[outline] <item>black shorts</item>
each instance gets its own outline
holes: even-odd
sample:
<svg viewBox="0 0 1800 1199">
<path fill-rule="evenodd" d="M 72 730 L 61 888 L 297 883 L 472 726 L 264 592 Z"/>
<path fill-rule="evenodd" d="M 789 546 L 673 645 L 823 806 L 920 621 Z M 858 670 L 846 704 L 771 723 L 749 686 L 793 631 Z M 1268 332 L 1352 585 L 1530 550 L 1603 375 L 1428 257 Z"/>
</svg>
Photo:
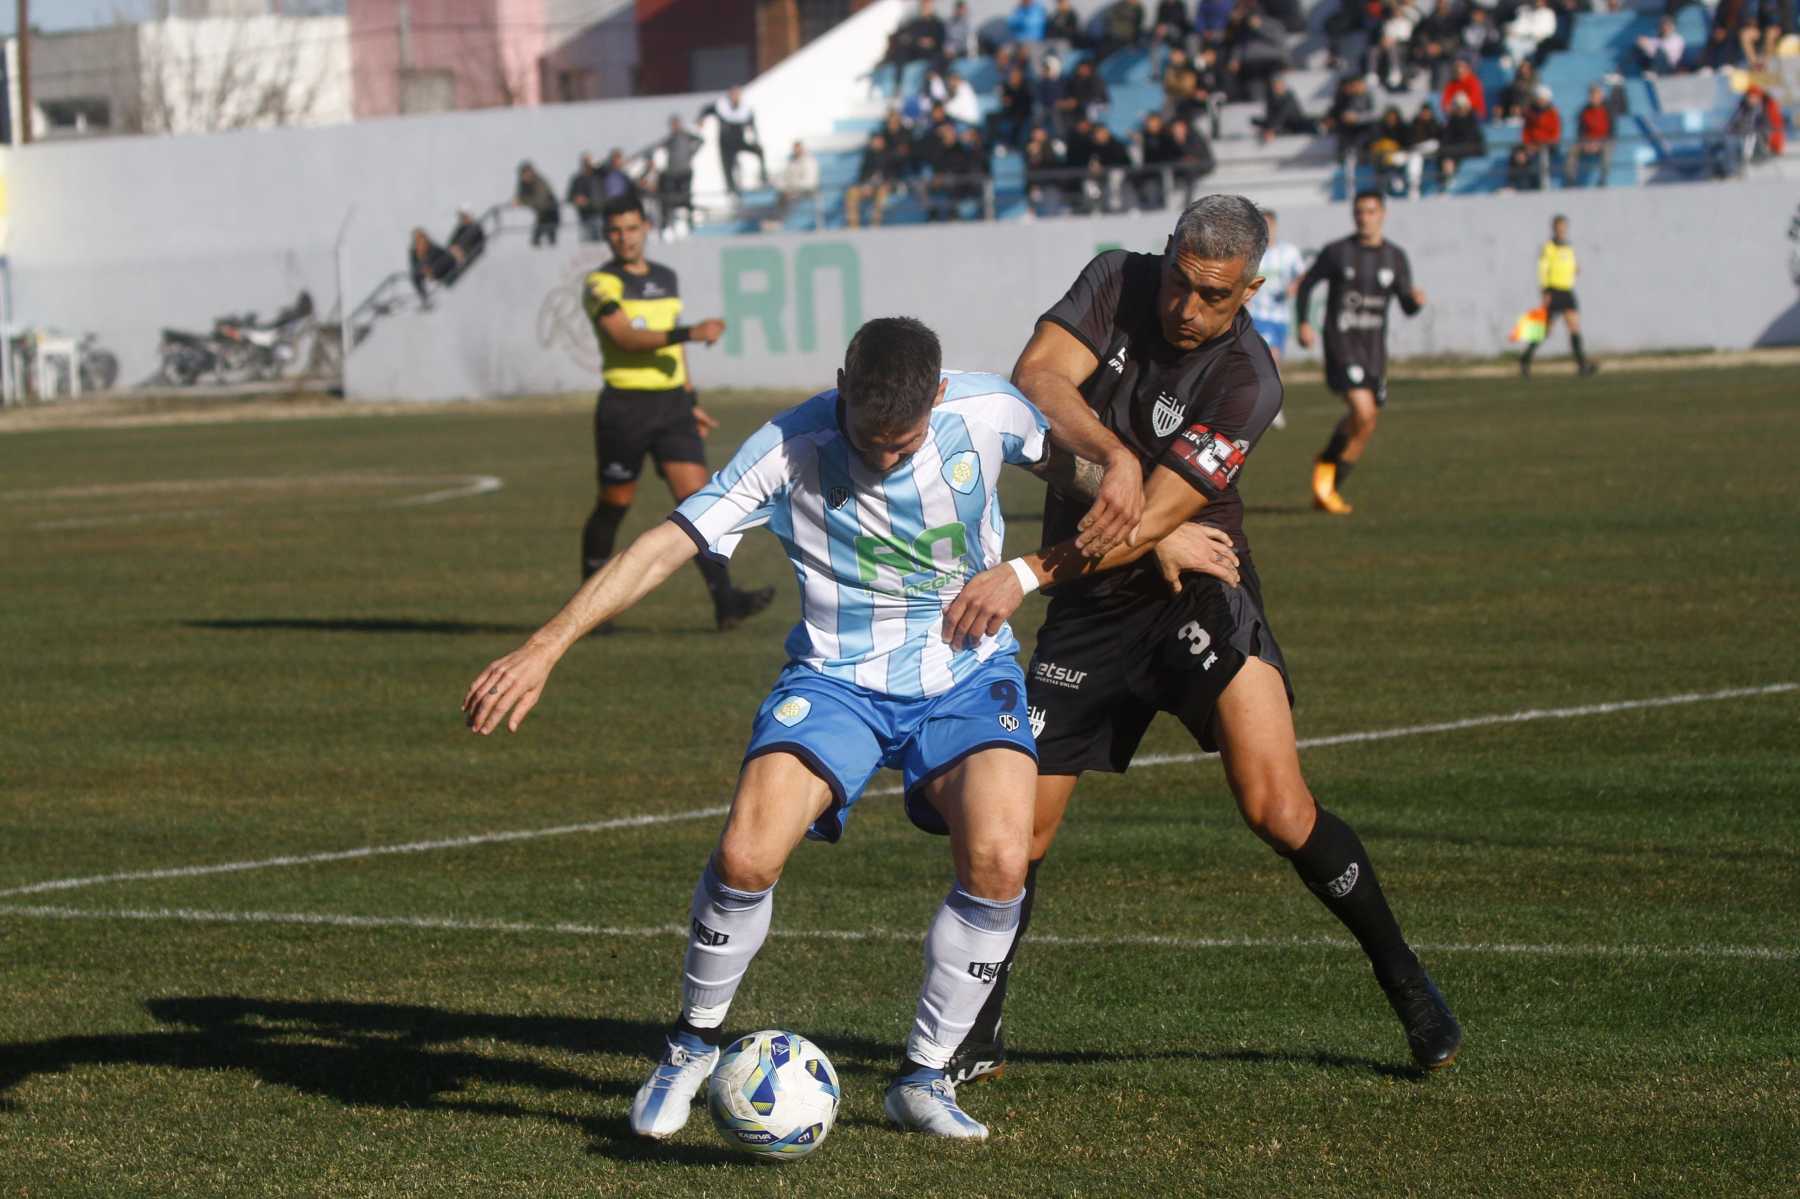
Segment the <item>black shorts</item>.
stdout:
<svg viewBox="0 0 1800 1199">
<path fill-rule="evenodd" d="M 1163 711 L 1178 717 L 1204 750 L 1217 751 L 1212 719 L 1219 696 L 1250 657 L 1261 658 L 1281 671 L 1291 704 L 1294 697 L 1284 660 L 1262 611 L 1259 582 L 1251 562 L 1244 560 L 1237 589 L 1206 576 L 1186 575 L 1181 593 L 1162 600 L 1078 606 L 1065 601 L 1053 601 L 1026 674 L 1028 711 L 1037 740 L 1040 774 L 1124 773 L 1155 714 Z"/>
<path fill-rule="evenodd" d="M 1546 312 L 1548 316 L 1553 316 L 1559 313 L 1578 311 L 1578 304 L 1575 294 L 1572 290 L 1550 289 L 1545 289 L 1546 300 Z"/>
<path fill-rule="evenodd" d="M 646 453 L 651 456 L 659 470 L 666 462 L 705 464 L 704 446 L 694 419 L 692 393 L 684 389 L 641 391 L 617 389 L 609 386 L 601 390 L 594 414 L 594 439 L 600 485 L 633 482 L 639 478 Z"/>
<path fill-rule="evenodd" d="M 1340 394 L 1356 389 L 1368 389 L 1374 392 L 1377 407 L 1384 407 L 1388 398 L 1384 372 L 1371 371 L 1361 364 L 1339 361 L 1328 357 L 1325 366 L 1326 382 L 1329 389 Z"/>
</svg>

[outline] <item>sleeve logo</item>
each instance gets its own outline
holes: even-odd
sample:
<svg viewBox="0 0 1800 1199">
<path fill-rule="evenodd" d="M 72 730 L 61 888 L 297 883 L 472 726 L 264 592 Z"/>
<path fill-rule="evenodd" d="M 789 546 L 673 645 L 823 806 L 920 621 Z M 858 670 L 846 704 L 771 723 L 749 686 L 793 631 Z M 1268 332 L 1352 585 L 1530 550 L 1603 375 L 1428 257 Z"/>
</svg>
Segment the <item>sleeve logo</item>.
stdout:
<svg viewBox="0 0 1800 1199">
<path fill-rule="evenodd" d="M 1171 444 L 1178 457 L 1215 490 L 1223 490 L 1233 483 L 1245 459 L 1248 444 L 1234 441 L 1197 423 L 1186 430 Z"/>
</svg>

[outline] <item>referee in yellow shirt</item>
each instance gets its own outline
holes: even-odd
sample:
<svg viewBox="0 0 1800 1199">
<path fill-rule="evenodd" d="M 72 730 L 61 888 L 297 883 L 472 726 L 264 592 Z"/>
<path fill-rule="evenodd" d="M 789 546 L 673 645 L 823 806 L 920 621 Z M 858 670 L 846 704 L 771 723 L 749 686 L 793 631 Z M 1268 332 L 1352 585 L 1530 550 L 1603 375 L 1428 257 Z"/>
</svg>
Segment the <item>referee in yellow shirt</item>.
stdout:
<svg viewBox="0 0 1800 1199">
<path fill-rule="evenodd" d="M 649 455 L 678 504 L 707 483 L 703 437 L 718 425 L 699 405 L 690 384 L 684 346 L 689 340 L 714 345 L 725 331 L 724 321 L 712 318 L 690 326 L 679 324 L 682 309 L 676 272 L 643 256 L 649 226 L 639 197 L 631 193 L 608 201 L 603 209 L 604 235 L 614 257 L 583 280 L 583 306 L 596 332 L 603 358 L 603 384 L 594 415 L 594 437 L 599 479 L 598 501 L 582 532 L 582 578 L 597 573 L 612 554 L 619 529 L 634 498 L 645 455 Z M 725 562 L 700 555 L 695 560 L 714 602 L 717 627 L 726 631 L 769 605 L 774 588 L 746 591 L 733 588 Z"/>
<path fill-rule="evenodd" d="M 1576 255 L 1568 240 L 1569 222 L 1567 217 L 1560 215 L 1553 218 L 1551 240 L 1543 245 L 1537 265 L 1543 305 L 1546 313 L 1545 338 L 1560 314 L 1567 327 L 1579 376 L 1591 376 L 1599 367 L 1585 358 L 1581 332 L 1581 322 L 1574 288 L 1577 275 Z M 1529 378 L 1532 359 L 1541 342 L 1527 343 L 1520 364 L 1521 377 Z"/>
</svg>

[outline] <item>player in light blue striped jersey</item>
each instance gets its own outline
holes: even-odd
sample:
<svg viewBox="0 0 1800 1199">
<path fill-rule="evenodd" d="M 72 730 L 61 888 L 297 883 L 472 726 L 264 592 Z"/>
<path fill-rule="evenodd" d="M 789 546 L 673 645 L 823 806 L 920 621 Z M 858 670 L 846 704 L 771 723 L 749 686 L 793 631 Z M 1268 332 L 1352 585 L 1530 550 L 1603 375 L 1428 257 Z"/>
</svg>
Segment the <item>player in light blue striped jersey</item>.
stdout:
<svg viewBox="0 0 1800 1199">
<path fill-rule="evenodd" d="M 936 335 L 909 317 L 868 322 L 853 338 L 835 388 L 779 415 L 750 438 L 713 480 L 584 584 L 567 606 L 516 652 L 489 665 L 464 697 L 471 729 L 518 728 L 562 654 L 591 629 L 628 609 L 697 553 L 728 559 L 746 531 L 765 525 L 780 541 L 800 582 L 801 620 L 786 639 L 790 661 L 756 716 L 730 815 L 693 895 L 679 1014 L 660 1060 L 630 1109 L 633 1131 L 657 1138 L 676 1132 L 717 1060 L 720 1030 L 738 986 L 769 931 L 774 885 L 802 837 L 837 841 L 851 808 L 875 771 L 885 765 L 903 771 L 907 812 L 917 825 L 949 835 L 956 880 L 925 936 L 925 978 L 900 1072 L 888 1090 L 885 1109 L 898 1126 L 943 1136 L 983 1139 L 987 1130 L 961 1110 L 943 1068 L 968 1031 L 1001 969 L 1018 925 L 1036 786 L 1036 754 L 1012 632 L 1002 623 L 954 646 L 945 638 L 944 611 L 977 572 L 1018 568 L 1002 561 L 1003 524 L 997 485 L 1002 465 L 1034 466 L 1047 458 L 1046 421 L 1006 379 L 995 375 L 943 372 Z"/>
</svg>

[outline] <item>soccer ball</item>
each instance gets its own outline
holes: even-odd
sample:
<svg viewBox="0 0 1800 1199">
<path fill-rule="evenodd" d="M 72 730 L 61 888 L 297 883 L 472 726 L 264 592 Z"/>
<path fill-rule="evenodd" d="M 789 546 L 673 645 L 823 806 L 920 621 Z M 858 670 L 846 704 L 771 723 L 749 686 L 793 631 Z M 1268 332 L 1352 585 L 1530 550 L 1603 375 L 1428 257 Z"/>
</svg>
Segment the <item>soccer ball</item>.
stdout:
<svg viewBox="0 0 1800 1199">
<path fill-rule="evenodd" d="M 777 1161 L 792 1161 L 815 1150 L 831 1130 L 841 1093 L 836 1073 L 821 1049 L 791 1031 L 767 1030 L 744 1036 L 725 1049 L 708 1083 L 708 1106 L 717 1129 L 730 1145 L 752 1155 Z"/>
</svg>

